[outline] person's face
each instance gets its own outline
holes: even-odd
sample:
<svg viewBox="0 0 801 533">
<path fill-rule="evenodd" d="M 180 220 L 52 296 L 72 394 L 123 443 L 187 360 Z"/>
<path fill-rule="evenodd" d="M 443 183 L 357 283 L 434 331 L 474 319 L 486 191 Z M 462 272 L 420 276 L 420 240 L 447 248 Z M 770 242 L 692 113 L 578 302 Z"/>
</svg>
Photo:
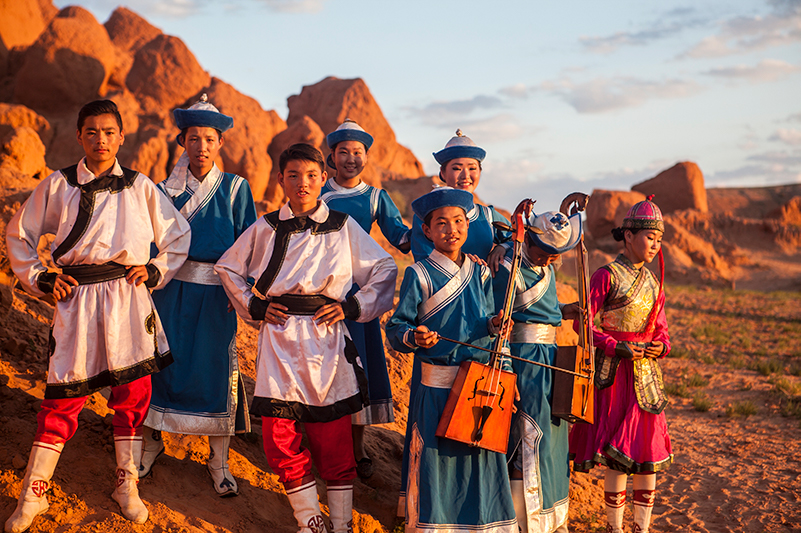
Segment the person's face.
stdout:
<svg viewBox="0 0 801 533">
<path fill-rule="evenodd" d="M 465 190 L 469 192 L 474 192 L 479 182 L 481 171 L 478 160 L 470 158 L 458 158 L 447 162 L 441 170 L 441 175 L 444 182 L 450 187 Z"/>
<path fill-rule="evenodd" d="M 347 181 L 355 178 L 363 171 L 368 159 L 367 152 L 364 144 L 358 141 L 350 140 L 338 142 L 335 148 L 333 158 L 337 172 L 337 177 Z"/>
<path fill-rule="evenodd" d="M 186 152 L 190 162 L 190 168 L 197 177 L 205 176 L 211 170 L 223 144 L 223 140 L 216 130 L 210 127 L 193 126 L 186 129 L 183 140 Z"/>
<path fill-rule="evenodd" d="M 633 263 L 639 263 L 641 262 L 650 263 L 658 253 L 661 248 L 661 244 L 663 233 L 657 230 L 642 230 L 634 234 L 629 231 L 625 231 L 625 236 L 626 244 L 632 255 L 631 259 Z"/>
<path fill-rule="evenodd" d="M 316 207 L 319 195 L 327 175 L 316 162 L 301 160 L 292 160 L 287 162 L 284 172 L 278 174 L 278 182 L 283 188 L 293 212 L 297 215 L 311 211 Z"/>
<path fill-rule="evenodd" d="M 467 238 L 469 222 L 463 209 L 453 206 L 448 206 L 437 209 L 433 211 L 430 221 L 430 226 L 423 223 L 422 228 L 425 236 L 433 242 L 435 249 L 448 256 L 453 256 L 459 253 Z"/>
<path fill-rule="evenodd" d="M 77 139 L 83 148 L 87 159 L 87 167 L 94 172 L 97 169 L 105 170 L 112 166 L 120 147 L 124 141 L 124 134 L 121 130 L 114 115 L 110 114 L 95 115 L 86 118 L 82 127 L 77 133 Z"/>
<path fill-rule="evenodd" d="M 551 254 L 543 250 L 528 237 L 525 241 L 526 245 L 526 254 L 530 262 L 536 266 L 546 267 L 554 263 L 559 260 L 561 254 Z"/>
</svg>

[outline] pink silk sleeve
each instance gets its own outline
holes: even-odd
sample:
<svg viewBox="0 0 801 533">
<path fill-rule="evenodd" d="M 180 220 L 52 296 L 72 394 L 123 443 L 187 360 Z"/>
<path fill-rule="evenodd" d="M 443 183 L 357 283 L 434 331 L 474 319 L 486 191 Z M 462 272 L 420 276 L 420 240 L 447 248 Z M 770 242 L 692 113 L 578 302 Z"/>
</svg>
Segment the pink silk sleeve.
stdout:
<svg viewBox="0 0 801 533">
<path fill-rule="evenodd" d="M 589 297 L 590 313 L 592 318 L 591 325 L 593 336 L 593 342 L 594 346 L 602 348 L 605 355 L 610 357 L 614 355 L 617 342 L 611 335 L 605 333 L 597 328 L 594 322 L 594 318 L 602 308 L 604 303 L 611 288 L 611 273 L 605 268 L 600 268 L 591 275 Z"/>
<path fill-rule="evenodd" d="M 662 341 L 665 345 L 665 349 L 663 355 L 659 357 L 665 357 L 670 352 L 671 346 L 665 310 L 665 302 L 666 302 L 664 290 L 663 290 L 658 300 L 658 305 L 660 306 L 660 310 L 657 316 L 655 324 L 655 329 L 652 341 Z"/>
</svg>

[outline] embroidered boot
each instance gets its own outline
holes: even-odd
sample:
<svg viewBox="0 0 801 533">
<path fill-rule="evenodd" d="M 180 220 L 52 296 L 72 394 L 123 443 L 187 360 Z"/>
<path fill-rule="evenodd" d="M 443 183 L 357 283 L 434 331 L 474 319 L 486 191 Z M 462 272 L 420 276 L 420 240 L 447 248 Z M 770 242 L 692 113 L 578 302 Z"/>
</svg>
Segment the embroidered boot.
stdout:
<svg viewBox="0 0 801 533">
<path fill-rule="evenodd" d="M 210 454 L 207 467 L 213 481 L 214 487 L 219 496 L 223 498 L 237 496 L 238 494 L 238 486 L 236 480 L 231 474 L 228 467 L 228 460 L 230 440 L 231 436 L 209 436 Z"/>
<path fill-rule="evenodd" d="M 656 474 L 637 474 L 633 476 L 634 502 L 634 533 L 647 533 L 649 529 L 651 517 L 655 499 Z"/>
<path fill-rule="evenodd" d="M 622 525 L 626 499 L 625 489 L 623 492 L 604 492 L 604 496 L 607 516 L 607 533 L 623 533 Z"/>
<path fill-rule="evenodd" d="M 23 480 L 22 490 L 15 510 L 5 523 L 5 533 L 20 533 L 28 529 L 36 516 L 45 512 L 50 507 L 45 493 L 50 485 L 50 481 L 65 444 L 51 444 L 39 442 L 34 442 L 31 451 L 25 476 Z"/>
<path fill-rule="evenodd" d="M 522 533 L 528 533 L 528 528 L 526 506 L 524 488 L 524 481 L 521 479 L 511 479 L 510 483 L 513 503 L 517 520 L 519 531 Z"/>
<path fill-rule="evenodd" d="M 332 533 L 353 533 L 352 505 L 353 493 L 353 484 L 341 485 L 331 485 L 329 484 L 327 488 L 328 492 L 328 500 L 330 515 Z"/>
<path fill-rule="evenodd" d="M 294 515 L 298 523 L 299 533 L 326 533 L 326 529 L 323 517 L 320 510 L 317 492 L 316 483 L 314 479 L 299 487 L 287 490 L 287 496 L 293 509 Z"/>
<path fill-rule="evenodd" d="M 165 448 L 160 431 L 147 427 L 143 427 L 143 440 L 144 438 L 143 452 L 141 458 L 141 463 L 138 470 L 138 476 L 140 479 L 148 476 L 151 472 L 156 459 L 165 452 Z"/>
<path fill-rule="evenodd" d="M 137 487 L 138 481 L 139 458 L 141 457 L 143 445 L 142 437 L 136 436 L 115 436 L 115 447 L 117 464 L 116 477 L 116 487 L 111 497 L 120 505 L 123 516 L 134 523 L 142 524 L 148 520 L 148 510 L 140 498 Z"/>
</svg>

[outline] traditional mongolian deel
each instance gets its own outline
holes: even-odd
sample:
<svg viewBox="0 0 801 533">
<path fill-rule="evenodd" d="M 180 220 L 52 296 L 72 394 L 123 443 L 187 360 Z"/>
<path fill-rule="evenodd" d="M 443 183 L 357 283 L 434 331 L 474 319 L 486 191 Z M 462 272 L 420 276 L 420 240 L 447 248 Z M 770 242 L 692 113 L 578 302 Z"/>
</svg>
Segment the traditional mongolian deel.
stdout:
<svg viewBox="0 0 801 533">
<path fill-rule="evenodd" d="M 148 177 L 115 164 L 108 175 L 98 178 L 85 166 L 85 158 L 77 165 L 52 173 L 34 191 L 7 226 L 10 264 L 26 291 L 39 296 L 51 291 L 56 275 L 41 264 L 37 252 L 40 235 L 55 233 L 52 249 L 53 260 L 64 272 L 76 278 L 81 284 L 73 289 L 71 298 L 57 303 L 53 322 L 45 399 L 54 399 L 87 396 L 105 387 L 122 385 L 156 372 L 170 364 L 172 359 L 166 338 L 147 286 L 130 284 L 125 278 L 127 266 L 147 265 L 152 288 L 164 287 L 185 260 L 190 238 L 188 225 Z M 160 250 L 154 258 L 150 258 L 151 242 Z"/>
<path fill-rule="evenodd" d="M 161 316 L 174 358 L 174 364 L 154 377 L 151 405 L 145 425 L 152 429 L 186 434 L 224 436 L 249 430 L 250 424 L 236 350 L 237 315 L 228 311 L 228 298 L 213 267 L 217 260 L 257 218 L 249 184 L 241 176 L 221 172 L 215 164 L 202 181 L 197 181 L 188 168 L 188 159 L 184 153 L 169 178 L 158 185 L 192 227 L 193 236 L 188 259 L 172 281 L 164 289 L 153 292 L 153 299 Z"/>
<path fill-rule="evenodd" d="M 518 531 L 509 485 L 505 455 L 435 436 L 436 430 L 461 362 L 469 360 L 488 362 L 488 354 L 479 350 L 442 341 L 428 349 L 418 348 L 414 341 L 414 329 L 421 324 L 447 337 L 487 348 L 491 345 L 492 290 L 489 269 L 475 263 L 466 257 L 461 268 L 438 251 L 433 251 L 428 258 L 407 268 L 403 280 L 398 307 L 387 325 L 387 337 L 395 350 L 414 353 L 422 366 L 422 375 L 410 407 L 407 425 L 408 459 L 408 476 L 405 505 L 408 532 L 467 532 L 472 531 L 514 533 Z"/>
<path fill-rule="evenodd" d="M 321 199 L 333 210 L 346 213 L 351 217 L 369 234 L 374 222 L 377 223 L 383 234 L 392 245 L 399 249 L 410 241 L 410 231 L 403 222 L 399 211 L 385 190 L 378 189 L 361 182 L 356 187 L 346 188 L 337 184 L 334 178 L 330 178 L 322 188 Z M 388 374 L 379 317 L 366 323 L 347 320 L 346 324 L 358 352 L 363 358 L 364 369 L 367 375 L 369 389 L 370 405 L 355 415 L 353 422 L 360 425 L 367 425 L 392 422 L 394 418 L 391 386 Z M 357 291 L 359 286 L 355 286 L 352 292 Z M 336 130 L 329 137 L 342 130 Z"/>
<path fill-rule="evenodd" d="M 323 201 L 310 216 L 295 217 L 289 205 L 258 219 L 221 258 L 215 267 L 238 313 L 245 318 L 263 320 L 266 303 L 265 299 L 279 301 L 290 308 L 287 321 L 281 326 L 261 321 L 256 384 L 252 412 L 259 416 L 293 419 L 303 422 L 328 422 L 358 412 L 368 400 L 364 373 L 343 321 L 328 325 L 315 323 L 313 313 L 323 303 L 342 302 L 347 316 L 361 322 L 369 322 L 391 308 L 397 269 L 391 257 L 346 214 L 330 210 Z M 354 283 L 360 286 L 359 292 L 347 297 Z M 247 283 L 248 277 L 257 280 L 252 287 Z"/>
<path fill-rule="evenodd" d="M 530 532 L 552 532 L 567 520 L 569 496 L 568 423 L 551 417 L 554 370 L 512 359 L 512 366 L 518 377 L 518 387 L 521 399 L 517 403 L 518 410 L 513 421 L 508 456 L 514 468 L 523 473 L 523 484 L 525 499 L 525 514 Z M 521 258 L 521 265 L 516 277 L 512 317 L 514 324 L 510 339 L 510 347 L 512 355 L 536 362 L 554 366 L 557 352 L 555 328 L 561 324 L 562 316 L 557 298 L 555 273 L 552 266 L 534 266 L 524 253 Z M 496 310 L 502 306 L 512 264 L 512 249 L 508 251 L 494 279 Z"/>
<path fill-rule="evenodd" d="M 598 351 L 596 371 L 595 425 L 577 424 L 570 435 L 570 452 L 574 459 L 574 470 L 587 471 L 598 463 L 628 474 L 660 471 L 672 464 L 673 456 L 664 413 L 660 409 L 658 414 L 645 410 L 638 400 L 654 400 L 650 391 L 661 391 L 661 373 L 655 360 L 649 359 L 634 361 L 618 357 L 614 352 L 618 342 L 639 343 L 643 346 L 652 341 L 662 341 L 665 345 L 663 357 L 671 350 L 664 307 L 665 297 L 655 276 L 645 267 L 638 269 L 622 254 L 615 261 L 599 269 L 593 274 L 590 284 L 590 306 L 591 316 L 601 312 L 601 329 L 593 328 L 593 339 Z M 659 312 L 651 316 L 655 305 Z"/>
</svg>

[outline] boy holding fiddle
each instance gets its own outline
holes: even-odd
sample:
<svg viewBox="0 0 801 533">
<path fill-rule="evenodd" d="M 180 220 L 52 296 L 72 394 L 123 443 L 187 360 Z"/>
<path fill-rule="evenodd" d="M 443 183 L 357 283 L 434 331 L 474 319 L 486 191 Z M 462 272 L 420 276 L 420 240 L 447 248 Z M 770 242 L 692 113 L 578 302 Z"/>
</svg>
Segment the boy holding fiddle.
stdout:
<svg viewBox="0 0 801 533">
<path fill-rule="evenodd" d="M 422 367 L 420 382 L 409 409 L 409 472 L 406 490 L 406 532 L 430 531 L 447 525 L 450 531 L 486 531 L 513 533 L 518 531 L 506 468 L 506 455 L 436 436 L 436 430 L 461 363 L 470 360 L 486 363 L 489 358 L 487 353 L 472 347 L 440 341 L 439 334 L 481 348 L 490 348 L 491 336 L 498 334 L 502 323 L 502 314 L 493 316 L 491 276 L 488 267 L 474 262 L 461 251 L 469 232 L 467 214 L 474 207 L 472 193 L 444 187 L 424 195 L 411 203 L 415 214 L 423 221 L 422 228 L 425 235 L 433 244 L 434 250 L 428 257 L 407 268 L 402 283 L 398 307 L 387 325 L 387 337 L 394 349 L 404 352 L 414 352 Z"/>
</svg>

